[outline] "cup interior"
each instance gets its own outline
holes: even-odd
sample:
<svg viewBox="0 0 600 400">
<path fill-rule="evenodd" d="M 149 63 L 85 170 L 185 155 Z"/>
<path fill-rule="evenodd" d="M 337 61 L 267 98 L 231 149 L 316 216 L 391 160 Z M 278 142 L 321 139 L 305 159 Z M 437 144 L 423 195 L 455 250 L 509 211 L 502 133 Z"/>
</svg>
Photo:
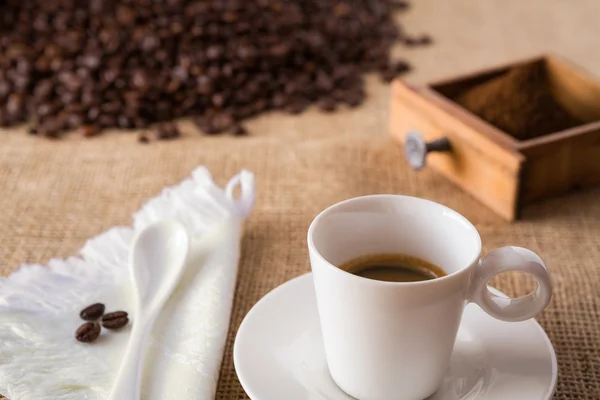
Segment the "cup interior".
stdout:
<svg viewBox="0 0 600 400">
<path fill-rule="evenodd" d="M 413 197 L 396 195 L 373 195 L 350 199 L 329 207 L 316 217 L 309 228 L 308 241 L 310 249 L 333 266 L 338 266 L 351 259 L 368 254 L 389 253 L 400 253 L 418 257 L 441 267 L 448 275 L 470 266 L 477 260 L 481 251 L 481 240 L 476 228 L 462 215 L 440 204 L 427 200 Z"/>
</svg>

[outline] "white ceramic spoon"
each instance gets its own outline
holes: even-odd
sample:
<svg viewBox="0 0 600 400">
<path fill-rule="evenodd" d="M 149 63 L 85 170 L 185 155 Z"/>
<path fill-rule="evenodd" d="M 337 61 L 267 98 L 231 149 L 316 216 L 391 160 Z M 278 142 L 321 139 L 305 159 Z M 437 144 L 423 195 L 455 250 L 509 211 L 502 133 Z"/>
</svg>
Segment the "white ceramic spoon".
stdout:
<svg viewBox="0 0 600 400">
<path fill-rule="evenodd" d="M 135 301 L 135 318 L 127 349 L 125 353 L 109 399 L 114 400 L 135 400 L 140 399 L 142 373 L 147 345 L 155 320 L 176 286 L 184 270 L 185 263 L 189 248 L 190 239 L 184 226 L 174 221 L 160 221 L 149 226 L 140 232 L 134 242 L 130 257 L 130 263 Z"/>
</svg>

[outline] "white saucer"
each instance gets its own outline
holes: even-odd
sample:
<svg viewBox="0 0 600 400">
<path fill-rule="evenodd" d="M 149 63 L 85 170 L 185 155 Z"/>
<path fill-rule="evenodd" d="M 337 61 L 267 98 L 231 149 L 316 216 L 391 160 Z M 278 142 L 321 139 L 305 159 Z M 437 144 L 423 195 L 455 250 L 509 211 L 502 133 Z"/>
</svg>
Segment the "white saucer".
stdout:
<svg viewBox="0 0 600 400">
<path fill-rule="evenodd" d="M 312 277 L 310 273 L 288 281 L 266 295 L 249 312 L 239 328 L 234 346 L 234 360 L 236 372 L 244 389 L 252 400 L 354 400 L 338 388 L 330 377 L 325 360 Z M 535 320 L 516 323 L 501 322 L 490 317 L 473 303 L 466 307 L 449 369 L 442 386 L 429 400 L 550 400 L 554 392 L 557 376 L 557 363 L 553 348 L 544 331 Z"/>
</svg>

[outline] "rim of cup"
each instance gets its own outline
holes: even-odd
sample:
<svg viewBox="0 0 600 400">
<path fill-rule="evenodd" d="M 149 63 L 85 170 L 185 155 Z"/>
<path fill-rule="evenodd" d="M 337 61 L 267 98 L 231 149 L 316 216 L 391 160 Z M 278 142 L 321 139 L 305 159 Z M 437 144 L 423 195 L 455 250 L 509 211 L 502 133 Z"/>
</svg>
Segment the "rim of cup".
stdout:
<svg viewBox="0 0 600 400">
<path fill-rule="evenodd" d="M 463 273 L 478 260 L 481 255 L 482 249 L 482 243 L 480 235 L 478 231 L 475 227 L 466 217 L 454 210 L 442 204 L 426 199 L 412 196 L 392 194 L 375 194 L 350 198 L 334 204 L 324 209 L 314 218 L 309 227 L 307 235 L 307 240 L 309 248 L 325 263 L 328 268 L 332 268 L 351 279 L 356 279 L 378 285 L 393 286 L 411 286 L 430 285 L 443 282 Z M 331 214 L 341 207 L 346 206 L 350 203 L 366 201 L 378 198 L 401 199 L 405 201 L 421 203 L 431 207 L 442 211 L 442 215 L 448 216 L 456 220 L 472 233 L 478 239 L 474 248 L 473 255 L 468 262 L 452 273 L 448 273 L 444 276 L 429 280 L 408 282 L 395 282 L 375 280 L 356 275 L 341 269 L 333 264 L 322 255 L 313 241 L 313 235 L 314 231 L 322 219 Z M 446 270 L 441 266 L 440 267 L 446 272 Z"/>
</svg>

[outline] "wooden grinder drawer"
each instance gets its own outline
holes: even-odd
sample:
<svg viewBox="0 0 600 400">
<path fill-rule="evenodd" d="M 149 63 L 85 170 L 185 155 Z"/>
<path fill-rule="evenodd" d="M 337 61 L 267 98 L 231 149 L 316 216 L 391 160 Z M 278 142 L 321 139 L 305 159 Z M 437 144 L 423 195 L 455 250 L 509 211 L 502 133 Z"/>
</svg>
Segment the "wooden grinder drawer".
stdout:
<svg viewBox="0 0 600 400">
<path fill-rule="evenodd" d="M 509 220 L 517 219 L 522 206 L 576 188 L 586 187 L 600 182 L 600 81 L 566 60 L 556 55 L 547 55 L 413 89 L 399 80 L 393 81 L 390 105 L 390 134 L 407 149 L 409 160 L 415 149 L 423 153 L 422 163 L 427 156 L 427 165 L 432 167 L 500 215 Z M 518 138 L 496 127 L 459 105 L 454 99 L 466 90 L 490 80 L 505 76 L 511 68 L 525 68 L 529 66 L 545 68 L 549 91 L 557 103 L 577 119 L 578 125 L 529 138 Z M 445 143 L 443 150 L 434 152 L 433 143 Z M 415 169 L 421 166 L 420 161 L 412 164 Z"/>
</svg>

